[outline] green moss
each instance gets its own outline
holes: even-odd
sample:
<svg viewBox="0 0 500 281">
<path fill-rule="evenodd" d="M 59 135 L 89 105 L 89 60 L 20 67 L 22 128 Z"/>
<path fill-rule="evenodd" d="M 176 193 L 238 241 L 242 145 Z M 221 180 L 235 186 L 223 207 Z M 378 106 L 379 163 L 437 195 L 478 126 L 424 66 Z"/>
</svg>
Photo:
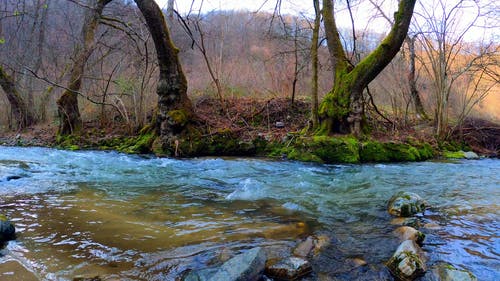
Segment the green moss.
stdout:
<svg viewBox="0 0 500 281">
<path fill-rule="evenodd" d="M 174 110 L 170 111 L 167 113 L 168 115 L 176 125 L 180 126 L 184 126 L 188 123 L 189 119 L 189 114 L 187 114 L 185 110 L 180 109 L 178 110 Z"/>
<path fill-rule="evenodd" d="M 306 162 L 310 162 L 323 163 L 324 161 L 318 156 L 312 153 L 298 149 L 292 148 L 287 151 L 287 158 L 291 160 L 294 160 Z"/>
<path fill-rule="evenodd" d="M 443 151 L 443 157 L 444 157 L 448 159 L 460 159 L 465 158 L 465 155 L 463 151 L 457 151 L 455 152 L 451 151 Z"/>
<path fill-rule="evenodd" d="M 317 156 L 325 163 L 358 163 L 360 159 L 359 158 L 359 145 L 358 140 L 353 137 L 337 137 L 319 136 L 315 136 L 311 139 L 313 140 L 309 139 L 309 143 L 305 143 L 308 151 Z"/>
<path fill-rule="evenodd" d="M 0 215 L 0 221 L 4 222 L 8 221 L 8 219 L 5 215 L 1 214 Z"/>
<path fill-rule="evenodd" d="M 433 158 L 435 154 L 434 150 L 431 145 L 427 143 L 422 143 L 424 144 L 418 144 L 416 147 L 420 155 L 420 159 L 418 160 L 427 160 Z"/>
<path fill-rule="evenodd" d="M 73 151 L 78 150 L 81 148 L 77 145 L 71 145 L 65 148 L 69 149 L 67 150 L 71 150 Z"/>
<path fill-rule="evenodd" d="M 383 144 L 379 142 L 373 141 L 363 142 L 362 144 L 360 152 L 360 160 L 363 162 L 386 162 L 390 161 L 389 155 Z"/>
<path fill-rule="evenodd" d="M 415 161 L 420 160 L 421 157 L 419 152 L 416 148 L 411 146 L 407 144 L 401 143 L 389 142 L 383 144 L 385 149 L 387 150 L 390 161 L 401 162 L 411 161 Z"/>
</svg>

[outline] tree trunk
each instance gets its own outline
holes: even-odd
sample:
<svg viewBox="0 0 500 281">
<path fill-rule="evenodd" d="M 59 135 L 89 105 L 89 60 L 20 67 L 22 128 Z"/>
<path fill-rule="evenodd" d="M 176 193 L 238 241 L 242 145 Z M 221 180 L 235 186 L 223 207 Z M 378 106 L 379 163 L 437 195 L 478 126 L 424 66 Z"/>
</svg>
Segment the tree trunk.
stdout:
<svg viewBox="0 0 500 281">
<path fill-rule="evenodd" d="M 33 122 L 33 117 L 30 110 L 28 110 L 27 104 L 23 99 L 19 92 L 18 92 L 13 80 L 4 70 L 0 65 L 0 86 L 4 91 L 11 106 L 11 111 L 14 119 L 12 123 L 14 123 L 11 127 L 19 130 L 31 125 Z"/>
<path fill-rule="evenodd" d="M 415 36 L 413 37 L 407 36 L 406 41 L 408 45 L 409 51 L 409 70 L 408 77 L 410 89 L 410 96 L 415 109 L 415 114 L 416 112 L 418 118 L 429 119 L 425 111 L 418 91 L 416 86 L 415 65 L 416 56 L 415 49 Z"/>
<path fill-rule="evenodd" d="M 183 72 L 181 66 L 178 56 L 178 50 L 174 45 L 171 39 L 163 14 L 161 10 L 154 0 L 135 0 L 136 3 L 145 19 L 154 42 L 157 55 L 160 73 L 157 89 L 158 99 L 158 108 L 156 129 L 162 143 L 163 148 L 172 147 L 178 136 L 185 132 L 186 126 L 192 118 L 193 114 L 192 104 L 187 95 L 187 81 Z"/>
<path fill-rule="evenodd" d="M 325 97 L 319 108 L 320 125 L 316 134 L 344 133 L 352 133 L 358 136 L 361 132 L 361 123 L 364 117 L 363 92 L 364 88 L 385 68 L 398 52 L 407 34 L 408 29 L 416 0 L 401 0 L 399 4 L 399 8 L 395 15 L 394 24 L 390 32 L 379 45 L 379 46 L 366 57 L 357 65 L 353 67 L 349 64 L 341 43 L 336 26 L 332 8 L 333 6 L 331 0 L 323 0 L 323 14 L 325 26 L 325 32 L 327 37 L 330 54 L 334 67 L 335 77 L 333 89 Z"/>
<path fill-rule="evenodd" d="M 313 28 L 311 47 L 311 54 L 312 74 L 312 78 L 311 85 L 312 83 L 311 92 L 312 104 L 311 113 L 312 129 L 315 130 L 317 129 L 319 121 L 318 112 L 318 49 L 319 33 L 320 23 L 321 17 L 319 4 L 319 0 L 313 0 L 315 12 L 315 16 Z"/>
<path fill-rule="evenodd" d="M 81 130 L 82 124 L 78 103 L 78 92 L 80 91 L 86 63 L 88 60 L 94 49 L 94 38 L 104 7 L 112 0 L 92 0 L 90 6 L 93 8 L 88 8 L 85 13 L 84 22 L 82 27 L 81 40 L 75 47 L 74 52 L 74 62 L 71 69 L 70 80 L 68 88 L 57 101 L 58 110 L 58 114 L 60 121 L 59 129 L 58 133 L 64 135 L 75 133 Z"/>
</svg>

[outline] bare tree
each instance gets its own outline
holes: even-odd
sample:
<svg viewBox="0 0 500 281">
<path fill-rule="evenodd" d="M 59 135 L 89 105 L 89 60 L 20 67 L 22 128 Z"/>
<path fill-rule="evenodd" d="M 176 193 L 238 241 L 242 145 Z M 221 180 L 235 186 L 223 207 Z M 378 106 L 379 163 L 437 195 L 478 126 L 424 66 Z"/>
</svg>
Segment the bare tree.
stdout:
<svg viewBox="0 0 500 281">
<path fill-rule="evenodd" d="M 311 111 L 312 129 L 315 130 L 318 126 L 319 121 L 318 110 L 318 64 L 318 54 L 319 34 L 321 15 L 319 0 L 313 0 L 313 2 L 315 13 L 311 45 L 311 63 L 312 65 L 311 90 L 312 106 Z"/>
<path fill-rule="evenodd" d="M 420 62 L 432 81 L 435 107 L 434 116 L 436 135 L 440 138 L 445 138 L 449 122 L 450 98 L 456 92 L 464 92 L 454 88 L 459 78 L 469 73 L 482 73 L 484 62 L 498 51 L 498 47 L 493 42 L 485 43 L 475 50 L 465 43 L 465 38 L 478 22 L 482 16 L 480 2 L 469 0 L 458 0 L 451 4 L 443 0 L 437 0 L 433 6 L 423 5 L 418 9 L 422 11 L 417 13 L 415 24 L 423 36 L 418 37 L 423 50 L 423 56 L 419 57 Z M 487 77 L 480 74 L 479 77 Z"/>
<path fill-rule="evenodd" d="M 4 71 L 3 67 L 0 66 L 0 86 L 4 91 L 11 106 L 11 112 L 13 116 L 13 119 L 10 125 L 16 129 L 22 129 L 29 126 L 33 123 L 33 118 L 27 104 L 18 91 L 16 87 L 12 78 Z"/>
<path fill-rule="evenodd" d="M 94 41 L 95 33 L 99 23 L 104 7 L 112 0 L 90 0 L 90 6 L 86 6 L 84 21 L 82 28 L 80 42 L 75 46 L 74 53 L 74 60 L 70 74 L 70 81 L 67 89 L 57 101 L 60 124 L 58 133 L 64 135 L 75 133 L 80 131 L 82 127 L 82 122 L 78 102 L 78 92 L 81 87 L 86 63 L 94 49 Z"/>
</svg>

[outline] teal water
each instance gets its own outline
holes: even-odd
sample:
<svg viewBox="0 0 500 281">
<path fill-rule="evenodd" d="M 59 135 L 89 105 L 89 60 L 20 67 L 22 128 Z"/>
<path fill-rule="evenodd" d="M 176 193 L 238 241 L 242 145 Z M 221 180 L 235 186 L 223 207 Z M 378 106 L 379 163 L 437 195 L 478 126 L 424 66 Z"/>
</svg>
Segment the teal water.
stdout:
<svg viewBox="0 0 500 281">
<path fill-rule="evenodd" d="M 114 152 L 81 151 L 73 152 L 42 148 L 0 147 L 0 213 L 9 217 L 16 225 L 18 239 L 9 243 L 1 253 L 0 271 L 15 277 L 20 272 L 4 270 L 14 261 L 41 280 L 70 280 L 75 276 L 105 276 L 111 280 L 173 280 L 184 270 L 209 266 L 243 249 L 260 245 L 268 248 L 289 249 L 297 240 L 312 234 L 325 235 L 331 238 L 331 245 L 325 249 L 323 262 L 331 256 L 338 262 L 351 257 L 361 258 L 374 265 L 381 264 L 389 258 L 399 243 L 391 233 L 397 226 L 391 224 L 392 217 L 385 210 L 387 200 L 396 192 L 402 190 L 419 193 L 432 207 L 420 219 L 425 224 L 433 226 L 422 230 L 428 235 L 423 247 L 429 257 L 429 265 L 438 261 L 447 261 L 458 267 L 468 269 L 481 280 L 500 280 L 500 207 L 500 160 L 487 160 L 357 165 L 322 165 L 252 159 L 230 159 L 210 158 L 183 160 L 125 155 Z M 321 274 L 334 276 L 335 270 L 320 265 Z M 22 178 L 7 181 L 12 174 Z"/>
</svg>

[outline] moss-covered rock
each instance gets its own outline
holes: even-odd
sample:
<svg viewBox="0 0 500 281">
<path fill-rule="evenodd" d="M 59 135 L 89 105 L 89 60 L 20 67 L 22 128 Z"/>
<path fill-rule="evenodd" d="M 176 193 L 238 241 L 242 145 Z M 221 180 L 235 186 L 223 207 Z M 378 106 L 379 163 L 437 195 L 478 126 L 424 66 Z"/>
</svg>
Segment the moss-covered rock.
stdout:
<svg viewBox="0 0 500 281">
<path fill-rule="evenodd" d="M 383 144 L 384 147 L 388 154 L 389 161 L 399 162 L 416 161 L 421 159 L 419 151 L 414 147 L 408 144 L 392 142 L 388 142 Z"/>
<path fill-rule="evenodd" d="M 395 229 L 393 233 L 400 239 L 400 241 L 410 240 L 415 241 L 418 245 L 422 245 L 425 238 L 425 234 L 418 230 L 412 227 L 408 226 L 401 226 L 396 229 Z"/>
<path fill-rule="evenodd" d="M 463 159 L 465 158 L 465 154 L 464 152 L 460 150 L 461 151 L 443 151 L 442 156 L 447 159 Z"/>
<path fill-rule="evenodd" d="M 388 151 L 387 151 L 382 143 L 374 141 L 368 141 L 362 143 L 360 151 L 360 158 L 362 162 L 386 162 L 390 161 L 390 159 Z"/>
<path fill-rule="evenodd" d="M 426 204 L 424 200 L 418 195 L 414 193 L 401 191 L 396 194 L 390 198 L 387 209 L 390 214 L 395 216 L 406 217 L 412 216 L 416 214 L 425 210 Z"/>
<path fill-rule="evenodd" d="M 317 156 L 326 163 L 359 163 L 360 159 L 359 154 L 359 143 L 357 139 L 353 137 L 340 137 L 316 136 L 312 138 L 312 141 L 309 145 L 311 153 Z"/>
<path fill-rule="evenodd" d="M 406 240 L 399 246 L 391 258 L 387 263 L 387 267 L 388 267 L 392 274 L 397 280 L 401 280 L 405 281 L 413 280 L 417 277 L 425 273 L 426 269 L 425 261 L 425 257 L 422 251 L 416 243 L 415 241 L 410 240 Z"/>
<path fill-rule="evenodd" d="M 432 267 L 430 271 L 421 279 L 424 281 L 459 281 L 457 280 L 464 281 L 477 281 L 477 278 L 473 274 L 466 270 L 462 269 L 458 269 L 452 265 L 444 262 L 440 262 Z"/>
</svg>

